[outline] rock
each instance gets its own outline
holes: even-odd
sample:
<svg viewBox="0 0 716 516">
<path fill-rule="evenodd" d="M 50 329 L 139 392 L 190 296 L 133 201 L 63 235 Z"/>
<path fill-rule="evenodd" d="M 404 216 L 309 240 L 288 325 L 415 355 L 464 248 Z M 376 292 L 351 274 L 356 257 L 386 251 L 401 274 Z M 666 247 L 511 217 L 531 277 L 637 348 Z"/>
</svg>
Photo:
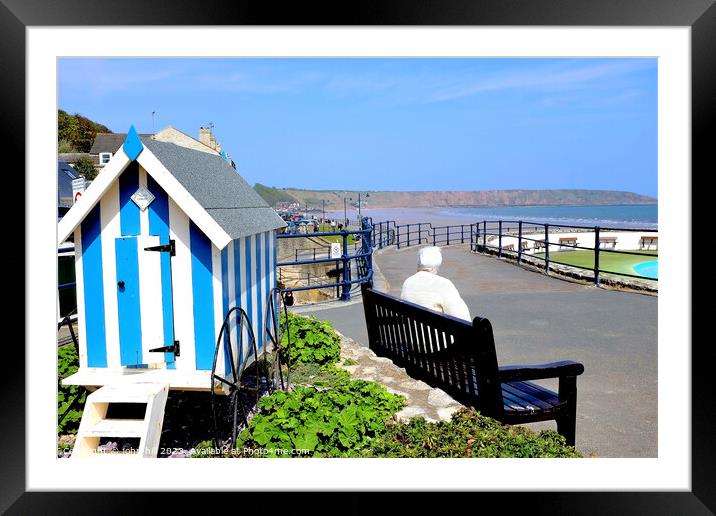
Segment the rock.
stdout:
<svg viewBox="0 0 716 516">
<path fill-rule="evenodd" d="M 428 404 L 435 406 L 446 406 L 455 404 L 455 400 L 453 399 L 443 391 L 438 389 L 432 389 L 428 395 Z"/>
</svg>

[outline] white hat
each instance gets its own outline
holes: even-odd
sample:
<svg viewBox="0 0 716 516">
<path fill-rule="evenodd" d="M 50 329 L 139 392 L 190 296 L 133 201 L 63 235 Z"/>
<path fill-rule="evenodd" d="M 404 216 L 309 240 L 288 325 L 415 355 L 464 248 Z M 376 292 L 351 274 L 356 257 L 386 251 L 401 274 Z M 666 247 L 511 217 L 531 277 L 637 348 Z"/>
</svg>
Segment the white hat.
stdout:
<svg viewBox="0 0 716 516">
<path fill-rule="evenodd" d="M 442 264 L 442 259 L 441 248 L 434 246 L 428 246 L 420 249 L 418 255 L 418 268 L 425 269 L 436 269 Z"/>
</svg>

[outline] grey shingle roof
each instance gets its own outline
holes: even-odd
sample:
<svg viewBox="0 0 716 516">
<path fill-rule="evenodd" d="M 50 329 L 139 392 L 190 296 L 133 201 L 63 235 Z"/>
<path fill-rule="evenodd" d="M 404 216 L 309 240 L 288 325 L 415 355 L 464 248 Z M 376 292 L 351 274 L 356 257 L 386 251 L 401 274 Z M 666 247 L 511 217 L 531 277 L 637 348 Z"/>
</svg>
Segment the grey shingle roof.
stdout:
<svg viewBox="0 0 716 516">
<path fill-rule="evenodd" d="M 238 238 L 283 227 L 287 225 L 277 214 L 235 170 L 222 157 L 168 143 L 156 141 L 148 137 L 141 137 L 142 142 L 204 208 L 232 239 Z"/>
</svg>

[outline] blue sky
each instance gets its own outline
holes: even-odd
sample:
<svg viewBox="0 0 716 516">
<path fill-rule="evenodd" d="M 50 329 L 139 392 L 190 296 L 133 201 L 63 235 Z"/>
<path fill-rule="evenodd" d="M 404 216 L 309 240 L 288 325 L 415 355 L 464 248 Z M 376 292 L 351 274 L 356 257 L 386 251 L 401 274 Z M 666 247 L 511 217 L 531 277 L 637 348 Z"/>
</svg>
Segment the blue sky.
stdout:
<svg viewBox="0 0 716 516">
<path fill-rule="evenodd" d="M 59 108 L 89 117 L 116 132 L 126 132 L 132 123 L 139 132 L 152 132 L 152 111 L 156 111 L 155 129 L 171 125 L 197 138 L 199 127 L 213 123 L 215 136 L 236 162 L 238 170 L 250 182 L 282 187 L 365 190 L 454 190 L 584 188 L 623 190 L 657 196 L 657 59 L 302 59 L 99 59 L 73 58 L 58 61 Z"/>
</svg>

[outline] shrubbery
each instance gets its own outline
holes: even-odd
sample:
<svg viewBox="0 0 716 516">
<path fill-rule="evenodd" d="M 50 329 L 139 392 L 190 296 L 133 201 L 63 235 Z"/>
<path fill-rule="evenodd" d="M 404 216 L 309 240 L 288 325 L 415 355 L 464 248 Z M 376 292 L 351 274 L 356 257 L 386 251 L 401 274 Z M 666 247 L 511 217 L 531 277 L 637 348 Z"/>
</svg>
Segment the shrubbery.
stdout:
<svg viewBox="0 0 716 516">
<path fill-rule="evenodd" d="M 308 452 L 300 456 L 326 457 L 340 457 L 369 446 L 371 439 L 385 431 L 386 421 L 404 406 L 404 398 L 387 392 L 386 388 L 376 383 L 359 380 L 349 380 L 346 376 L 345 381 L 337 381 L 333 387 L 326 390 L 297 386 L 290 392 L 281 391 L 259 400 L 261 412 L 252 419 L 248 428 L 241 433 L 236 443 L 240 452 L 243 448 L 268 450 L 265 456 L 278 456 L 281 450 L 304 450 Z"/>
<path fill-rule="evenodd" d="M 314 317 L 303 317 L 289 312 L 290 354 L 291 365 L 312 363 L 322 365 L 338 362 L 340 353 L 340 339 L 329 321 L 320 321 Z M 288 335 L 284 334 L 282 340 L 283 347 L 287 344 Z M 284 320 L 282 315 L 281 325 Z"/>
<path fill-rule="evenodd" d="M 500 457 L 529 458 L 582 457 L 573 448 L 566 445 L 564 438 L 555 431 L 545 430 L 538 433 L 524 427 L 516 426 L 506 426 L 493 419 L 481 415 L 473 409 L 463 409 L 452 415 L 451 421 L 445 422 L 430 423 L 421 418 L 412 418 L 410 422 L 391 425 L 371 443 L 371 447 L 356 455 L 367 457 L 419 458 L 460 457 L 485 458 Z"/>
<path fill-rule="evenodd" d="M 73 374 L 78 370 L 79 364 L 79 357 L 73 345 L 67 345 L 58 348 L 58 420 L 67 409 L 78 394 L 81 394 L 80 398 L 75 402 L 74 406 L 67 414 L 61 423 L 58 423 L 58 434 L 74 434 L 77 432 L 82 415 L 82 410 L 85 400 L 86 395 L 83 388 L 79 386 L 66 386 L 62 385 L 61 380 Z"/>
</svg>

